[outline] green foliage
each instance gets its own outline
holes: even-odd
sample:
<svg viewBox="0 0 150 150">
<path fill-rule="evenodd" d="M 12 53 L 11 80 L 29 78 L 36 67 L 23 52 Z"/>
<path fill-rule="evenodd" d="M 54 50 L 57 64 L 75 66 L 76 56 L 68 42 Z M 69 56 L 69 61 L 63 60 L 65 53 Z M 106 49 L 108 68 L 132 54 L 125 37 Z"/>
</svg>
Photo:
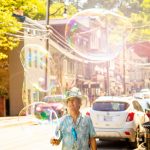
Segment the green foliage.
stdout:
<svg viewBox="0 0 150 150">
<path fill-rule="evenodd" d="M 6 54 L 7 54 L 8 49 L 9 50 L 11 50 L 18 44 L 17 39 L 11 36 L 10 37 L 10 33 L 15 33 L 21 28 L 21 24 L 13 17 L 12 16 L 12 12 L 9 11 L 9 8 L 7 11 L 5 7 L 5 11 L 1 11 L 3 10 L 3 7 L 0 7 L 0 21 L 1 19 L 0 26 L 0 51 Z"/>
<path fill-rule="evenodd" d="M 117 2 L 118 3 L 120 2 L 117 0 L 100 0 L 102 1 L 96 0 L 87 0 L 87 1 L 83 6 L 84 9 L 95 8 L 100 8 L 111 9 L 116 6 Z"/>
<path fill-rule="evenodd" d="M 5 54 L 0 52 L 0 60 L 2 60 L 7 58 L 9 57 Z"/>
<path fill-rule="evenodd" d="M 148 0 L 143 0 L 143 2 L 141 4 L 141 11 L 138 13 L 132 13 L 130 19 L 133 25 L 133 31 L 129 38 L 130 43 L 131 42 L 133 42 L 137 41 L 135 42 L 141 41 L 139 42 L 145 41 L 149 41 L 150 39 L 150 1 Z"/>
<path fill-rule="evenodd" d="M 112 11 L 115 8 L 119 9 L 118 10 L 118 12 L 122 12 L 123 15 L 129 18 L 133 26 L 132 33 L 128 39 L 129 44 L 130 43 L 134 43 L 140 41 L 149 41 L 150 39 L 150 0 L 120 0 L 122 1 L 114 0 L 100 0 L 102 1 L 96 0 L 88 0 L 86 4 L 85 2 L 83 9 L 92 8 L 96 7 L 97 8 L 102 8 L 107 9 Z"/>
<path fill-rule="evenodd" d="M 24 15 L 29 17 L 33 19 L 42 20 L 40 19 L 45 19 L 46 9 L 46 0 L 29 0 L 25 3 L 27 4 L 21 8 L 24 10 Z"/>
<path fill-rule="evenodd" d="M 15 17 L 12 16 L 13 13 L 20 15 L 24 14 L 25 15 L 32 18 L 33 19 L 44 19 L 45 17 L 45 0 L 0 0 L 0 39 L 0 52 L 2 52 L 4 54 L 8 55 L 8 50 L 11 50 L 18 45 L 19 41 L 13 34 L 15 34 L 21 29 L 22 25 L 21 23 L 17 21 Z M 5 58 L 0 55 L 0 59 L 3 58 Z"/>
<path fill-rule="evenodd" d="M 65 7 L 64 3 L 53 3 L 50 7 L 50 18 L 64 18 L 64 15 L 63 17 L 65 9 L 66 11 L 67 17 L 70 17 L 76 13 L 77 13 L 77 11 L 76 7 L 72 5 L 66 6 Z"/>
<path fill-rule="evenodd" d="M 8 91 L 5 87 L 1 86 L 0 87 L 0 96 L 2 96 L 7 97 L 8 95 Z"/>
</svg>

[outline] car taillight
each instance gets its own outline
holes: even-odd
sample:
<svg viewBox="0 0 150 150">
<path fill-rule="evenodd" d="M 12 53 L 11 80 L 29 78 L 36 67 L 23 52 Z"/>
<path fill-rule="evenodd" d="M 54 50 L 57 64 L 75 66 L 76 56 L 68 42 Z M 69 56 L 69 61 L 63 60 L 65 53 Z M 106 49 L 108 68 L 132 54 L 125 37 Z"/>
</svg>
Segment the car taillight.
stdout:
<svg viewBox="0 0 150 150">
<path fill-rule="evenodd" d="M 87 114 L 85 115 L 90 116 L 90 113 L 88 112 L 85 113 Z"/>
<path fill-rule="evenodd" d="M 133 121 L 134 117 L 135 112 L 134 114 L 134 112 L 130 112 L 127 117 L 126 122 Z"/>
<path fill-rule="evenodd" d="M 146 113 L 146 114 L 150 119 L 150 113 L 148 113 L 150 112 Z"/>
<path fill-rule="evenodd" d="M 127 135 L 130 135 L 130 132 L 127 131 L 123 132 Z"/>
</svg>

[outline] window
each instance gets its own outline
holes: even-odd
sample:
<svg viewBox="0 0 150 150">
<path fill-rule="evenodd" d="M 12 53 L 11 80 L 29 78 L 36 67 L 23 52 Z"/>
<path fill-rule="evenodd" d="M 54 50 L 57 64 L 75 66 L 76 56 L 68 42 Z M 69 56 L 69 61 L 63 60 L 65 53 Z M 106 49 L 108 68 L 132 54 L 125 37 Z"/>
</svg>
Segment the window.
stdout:
<svg viewBox="0 0 150 150">
<path fill-rule="evenodd" d="M 142 106 L 143 111 L 145 111 L 145 109 L 150 109 L 150 105 L 149 102 L 144 100 L 145 101 L 141 100 L 143 101 L 140 101 L 140 105 Z"/>
<path fill-rule="evenodd" d="M 134 109 L 137 109 L 135 110 L 143 112 L 143 110 L 141 106 L 137 101 L 133 101 L 133 105 Z"/>
<path fill-rule="evenodd" d="M 28 104 L 31 104 L 31 89 L 28 89 Z"/>
<path fill-rule="evenodd" d="M 34 51 L 34 55 L 35 59 L 34 62 L 35 60 L 35 68 L 37 68 L 38 59 L 37 55 L 37 51 Z"/>
<path fill-rule="evenodd" d="M 91 32 L 90 41 L 91 39 L 90 45 L 90 49 L 97 50 L 101 49 L 100 48 L 100 41 L 98 37 L 96 35 L 98 34 L 96 32 L 98 31 L 93 31 Z"/>
<path fill-rule="evenodd" d="M 83 75 L 83 68 L 84 68 L 82 63 L 77 63 L 76 65 L 78 69 L 77 72 L 78 75 Z"/>
<path fill-rule="evenodd" d="M 125 111 L 129 106 L 129 104 L 125 102 L 97 102 L 93 104 L 93 110 L 100 111 Z"/>
<path fill-rule="evenodd" d="M 67 72 L 67 60 L 65 59 L 63 59 L 63 69 L 65 75 Z"/>
<path fill-rule="evenodd" d="M 44 61 L 41 53 L 39 53 L 40 57 L 40 61 L 39 59 L 40 63 L 39 61 L 40 64 L 40 68 L 43 69 L 43 65 Z"/>
<path fill-rule="evenodd" d="M 70 74 L 74 74 L 74 62 L 73 62 L 69 60 L 68 59 L 67 66 L 67 72 Z"/>
<path fill-rule="evenodd" d="M 138 107 L 139 111 L 143 112 L 143 110 L 140 104 L 137 102 Z"/>
<path fill-rule="evenodd" d="M 32 67 L 32 53 L 30 48 L 29 50 L 28 53 L 29 51 L 28 56 L 28 63 L 29 67 Z"/>
<path fill-rule="evenodd" d="M 134 109 L 138 111 L 138 107 L 136 101 L 133 101 L 133 105 Z"/>
<path fill-rule="evenodd" d="M 33 98 L 34 102 L 39 101 L 39 91 L 34 90 L 36 91 L 33 93 Z"/>
</svg>

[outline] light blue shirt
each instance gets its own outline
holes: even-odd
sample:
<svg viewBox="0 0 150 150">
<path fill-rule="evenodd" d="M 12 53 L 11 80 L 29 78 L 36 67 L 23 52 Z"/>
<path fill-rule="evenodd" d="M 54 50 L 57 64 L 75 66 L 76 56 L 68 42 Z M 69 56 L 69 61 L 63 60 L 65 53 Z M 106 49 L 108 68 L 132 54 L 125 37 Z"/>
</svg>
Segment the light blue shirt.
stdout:
<svg viewBox="0 0 150 150">
<path fill-rule="evenodd" d="M 95 136 L 96 134 L 91 120 L 90 117 L 86 116 L 83 116 L 81 113 L 77 119 L 76 124 L 73 122 L 73 118 L 69 115 L 66 115 L 61 119 L 59 128 L 60 132 L 60 139 L 62 142 L 62 150 L 89 150 L 89 140 L 90 138 Z M 72 133 L 72 128 L 74 128 L 77 134 L 77 140 L 75 139 L 73 134 Z"/>
</svg>

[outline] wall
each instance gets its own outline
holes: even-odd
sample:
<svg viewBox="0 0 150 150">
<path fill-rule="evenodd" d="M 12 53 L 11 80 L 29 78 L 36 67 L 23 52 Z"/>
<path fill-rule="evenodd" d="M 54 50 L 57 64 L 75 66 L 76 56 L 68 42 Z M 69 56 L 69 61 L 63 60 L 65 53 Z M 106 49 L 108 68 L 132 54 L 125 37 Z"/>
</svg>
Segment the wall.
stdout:
<svg viewBox="0 0 150 150">
<path fill-rule="evenodd" d="M 23 42 L 21 42 L 19 46 L 15 49 L 11 51 L 10 50 L 9 57 L 9 91 L 10 107 L 10 115 L 13 116 L 17 116 L 22 108 L 23 108 L 22 95 L 22 89 L 24 73 L 23 72 L 23 68 L 20 61 L 20 51 L 23 45 Z"/>
</svg>

